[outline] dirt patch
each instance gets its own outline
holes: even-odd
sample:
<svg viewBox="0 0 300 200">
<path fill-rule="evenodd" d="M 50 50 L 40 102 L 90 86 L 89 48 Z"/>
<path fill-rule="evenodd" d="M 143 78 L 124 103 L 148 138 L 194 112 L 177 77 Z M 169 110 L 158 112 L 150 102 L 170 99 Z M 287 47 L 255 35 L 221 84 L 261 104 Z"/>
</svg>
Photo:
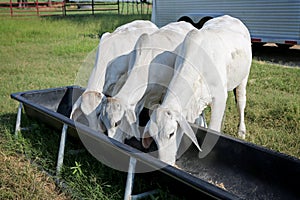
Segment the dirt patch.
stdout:
<svg viewBox="0 0 300 200">
<path fill-rule="evenodd" d="M 3 152 L 0 151 L 0 161 L 1 165 L 0 172 L 0 199 L 46 199 L 63 200 L 72 199 L 63 193 L 57 188 L 53 179 L 44 173 L 40 172 L 37 168 L 33 167 L 27 159 L 22 156 L 14 155 L 7 155 Z"/>
</svg>

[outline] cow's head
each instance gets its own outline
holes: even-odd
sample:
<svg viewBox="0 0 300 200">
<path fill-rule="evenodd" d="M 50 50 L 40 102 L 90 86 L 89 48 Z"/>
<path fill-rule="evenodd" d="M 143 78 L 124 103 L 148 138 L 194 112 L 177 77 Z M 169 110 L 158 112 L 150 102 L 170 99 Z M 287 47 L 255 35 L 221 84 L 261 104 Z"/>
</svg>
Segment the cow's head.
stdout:
<svg viewBox="0 0 300 200">
<path fill-rule="evenodd" d="M 103 132 L 105 131 L 102 123 L 99 119 L 99 113 L 98 108 L 102 100 L 105 96 L 101 93 L 96 91 L 85 91 L 79 98 L 75 103 L 73 106 L 72 111 L 70 118 L 76 121 L 79 116 L 83 115 L 86 119 L 88 123 L 86 125 L 95 130 L 97 130 Z"/>
<path fill-rule="evenodd" d="M 120 128 L 120 125 L 127 126 L 127 127 L 134 123 L 136 120 L 136 116 L 134 112 L 134 109 L 132 109 L 127 106 L 119 100 L 114 98 L 108 97 L 101 103 L 100 114 L 100 120 L 102 121 L 106 128 L 108 133 L 108 136 L 116 139 L 116 134 L 117 128 Z"/>
<path fill-rule="evenodd" d="M 179 147 L 183 134 L 184 133 L 192 140 L 200 151 L 201 151 L 195 135 L 193 131 L 188 123 L 184 117 L 178 112 L 167 109 L 160 107 L 156 108 L 151 115 L 150 120 L 147 124 L 142 137 L 142 143 L 145 148 L 149 148 L 154 139 L 158 149 L 158 158 L 163 161 L 171 165 L 175 164 L 177 151 Z"/>
</svg>

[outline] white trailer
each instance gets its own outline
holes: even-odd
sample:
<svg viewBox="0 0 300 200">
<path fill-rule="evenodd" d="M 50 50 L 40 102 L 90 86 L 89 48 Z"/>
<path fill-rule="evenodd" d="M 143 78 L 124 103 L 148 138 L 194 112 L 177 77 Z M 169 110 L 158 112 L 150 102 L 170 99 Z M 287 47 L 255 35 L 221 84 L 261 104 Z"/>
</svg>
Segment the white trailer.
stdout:
<svg viewBox="0 0 300 200">
<path fill-rule="evenodd" d="M 179 19 L 190 20 L 196 25 L 201 26 L 208 19 L 227 14 L 240 19 L 248 28 L 251 34 L 252 42 L 267 43 L 275 43 L 280 45 L 284 44 L 290 46 L 300 44 L 300 0 L 153 0 L 152 21 L 160 27 L 172 22 L 179 20 Z"/>
</svg>

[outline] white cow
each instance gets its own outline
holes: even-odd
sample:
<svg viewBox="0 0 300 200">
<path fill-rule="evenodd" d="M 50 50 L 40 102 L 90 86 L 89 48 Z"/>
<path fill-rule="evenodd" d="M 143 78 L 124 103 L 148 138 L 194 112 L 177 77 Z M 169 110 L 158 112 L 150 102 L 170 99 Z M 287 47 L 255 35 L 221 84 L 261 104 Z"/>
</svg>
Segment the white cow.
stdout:
<svg viewBox="0 0 300 200">
<path fill-rule="evenodd" d="M 209 126 L 210 129 L 220 132 L 223 115 L 226 106 L 227 92 L 236 88 L 236 96 L 240 117 L 238 135 L 244 138 L 246 131 L 244 120 L 244 111 L 246 103 L 246 86 L 251 64 L 252 58 L 250 34 L 244 24 L 238 19 L 226 15 L 224 16 L 215 18 L 205 23 L 202 29 L 198 30 L 191 30 L 183 43 L 181 52 L 177 59 L 175 68 L 176 72 L 169 85 L 168 90 L 161 105 L 154 110 L 144 131 L 142 143 L 145 148 L 149 147 L 153 140 L 156 142 L 160 159 L 170 164 L 174 164 L 176 159 L 176 155 L 180 141 L 182 137 L 182 126 L 187 126 L 188 122 L 193 123 L 206 106 L 211 105 L 211 118 Z M 217 140 L 206 137 L 202 145 L 203 152 L 199 152 L 199 157 L 203 157 L 209 153 Z M 191 128 L 190 129 L 188 135 L 194 134 Z M 198 146 L 198 142 L 194 143 Z"/>
<path fill-rule="evenodd" d="M 104 33 L 101 38 L 98 47 L 97 55 L 94 67 L 90 76 L 86 90 L 74 104 L 70 118 L 76 120 L 82 113 L 86 118 L 90 127 L 94 129 L 103 131 L 101 127 L 97 118 L 97 108 L 101 101 L 104 96 L 103 89 L 107 67 L 111 65 L 119 67 L 118 71 L 113 69 L 107 72 L 112 74 L 108 84 L 114 85 L 116 81 L 118 81 L 123 72 L 121 71 L 127 71 L 127 65 L 123 65 L 122 62 L 124 58 L 123 56 L 130 53 L 133 49 L 136 42 L 140 36 L 144 33 L 151 33 L 159 29 L 152 22 L 143 20 L 137 20 L 124 25 L 119 27 L 112 33 Z"/>
<path fill-rule="evenodd" d="M 123 142 L 126 137 L 129 138 L 133 136 L 139 139 L 141 136 L 139 132 L 137 119 L 143 107 L 150 108 L 154 105 L 159 103 L 173 75 L 173 69 L 177 55 L 178 46 L 182 43 L 187 33 L 191 30 L 195 29 L 192 25 L 186 22 L 174 22 L 163 27 L 151 34 L 143 34 L 138 41 L 132 54 L 132 58 L 130 61 L 129 66 L 128 78 L 123 86 L 117 94 L 111 98 L 107 98 L 101 105 L 102 109 L 99 116 L 108 130 L 108 135 L 113 138 L 122 142 Z"/>
</svg>

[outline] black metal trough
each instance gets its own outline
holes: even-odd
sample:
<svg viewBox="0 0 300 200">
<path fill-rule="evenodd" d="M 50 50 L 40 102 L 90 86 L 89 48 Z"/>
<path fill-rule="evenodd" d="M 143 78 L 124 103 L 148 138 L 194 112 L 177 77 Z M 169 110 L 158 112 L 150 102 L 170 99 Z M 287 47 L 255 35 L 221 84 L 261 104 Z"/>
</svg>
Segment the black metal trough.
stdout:
<svg viewBox="0 0 300 200">
<path fill-rule="evenodd" d="M 209 154 L 203 159 L 198 158 L 196 147 L 191 146 L 176 163 L 179 168 L 167 165 L 154 157 L 128 145 L 120 143 L 81 124 L 73 121 L 69 117 L 73 104 L 85 89 L 75 86 L 68 86 L 66 87 L 45 89 L 45 90 L 28 91 L 11 94 L 12 98 L 20 102 L 16 126 L 16 130 L 20 130 L 20 114 L 23 106 L 28 116 L 39 120 L 58 129 L 63 129 L 60 147 L 61 151 L 60 158 L 63 154 L 66 133 L 75 136 L 79 134 L 80 138 L 92 144 L 94 148 L 88 149 L 93 155 L 104 157 L 110 164 L 114 162 L 120 163 L 120 160 L 114 160 L 115 157 L 122 158 L 125 165 L 129 166 L 129 170 L 125 194 L 125 198 L 131 195 L 132 187 L 131 179 L 134 177 L 135 169 L 142 168 L 148 168 L 154 170 L 169 187 L 170 191 L 179 192 L 184 193 L 187 198 L 191 196 L 197 195 L 197 199 L 201 197 L 206 197 L 218 199 L 300 199 L 300 191 L 299 187 L 300 175 L 300 160 L 290 156 L 269 150 L 260 146 L 240 140 L 221 134 L 217 143 Z M 206 129 L 197 127 L 197 135 L 200 146 L 206 134 L 210 134 L 213 136 L 219 136 L 216 132 L 209 131 Z M 62 163 L 58 158 L 58 170 Z"/>
</svg>

